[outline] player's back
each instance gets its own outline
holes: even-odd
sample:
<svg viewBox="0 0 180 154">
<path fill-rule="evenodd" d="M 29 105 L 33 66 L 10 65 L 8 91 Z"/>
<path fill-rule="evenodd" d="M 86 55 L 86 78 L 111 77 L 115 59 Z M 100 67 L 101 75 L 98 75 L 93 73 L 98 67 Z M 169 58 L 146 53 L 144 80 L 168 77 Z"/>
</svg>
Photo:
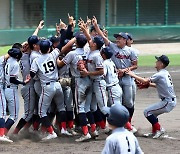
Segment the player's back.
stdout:
<svg viewBox="0 0 180 154">
<path fill-rule="evenodd" d="M 133 133 L 132 133 L 121 127 L 114 129 L 113 132 L 106 140 L 106 144 L 104 149 L 103 150 L 102 154 L 141 154 L 142 152 L 142 151 L 135 136 L 134 137 Z"/>
<path fill-rule="evenodd" d="M 119 81 L 117 73 L 116 69 L 117 70 L 115 65 L 111 59 L 107 59 L 105 60 L 104 61 L 104 72 L 106 84 L 107 87 L 111 86 L 118 83 Z"/>
<path fill-rule="evenodd" d="M 58 73 L 57 64 L 56 60 L 59 54 L 60 53 L 56 50 L 53 50 L 51 53 L 43 54 L 37 58 L 36 57 L 35 62 L 38 68 L 38 70 L 37 74 L 41 82 L 41 84 L 45 84 L 49 82 L 53 82 L 58 80 Z"/>
<path fill-rule="evenodd" d="M 18 78 L 19 72 L 19 64 L 15 58 L 10 57 L 7 61 L 5 67 L 5 84 L 11 86 L 9 85 L 17 87 L 15 86 L 18 86 L 12 83 L 10 83 L 10 77 L 13 77 Z"/>
</svg>

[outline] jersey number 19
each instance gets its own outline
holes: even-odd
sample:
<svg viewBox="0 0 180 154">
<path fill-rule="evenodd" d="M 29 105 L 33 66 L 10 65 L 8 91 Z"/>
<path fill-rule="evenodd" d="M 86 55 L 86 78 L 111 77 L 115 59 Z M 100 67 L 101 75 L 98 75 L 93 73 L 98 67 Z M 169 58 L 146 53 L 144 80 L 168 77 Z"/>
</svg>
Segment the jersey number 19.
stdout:
<svg viewBox="0 0 180 154">
<path fill-rule="evenodd" d="M 43 66 L 45 69 L 45 73 L 48 73 L 54 71 L 55 67 L 53 61 L 49 61 L 49 62 L 43 64 Z"/>
</svg>

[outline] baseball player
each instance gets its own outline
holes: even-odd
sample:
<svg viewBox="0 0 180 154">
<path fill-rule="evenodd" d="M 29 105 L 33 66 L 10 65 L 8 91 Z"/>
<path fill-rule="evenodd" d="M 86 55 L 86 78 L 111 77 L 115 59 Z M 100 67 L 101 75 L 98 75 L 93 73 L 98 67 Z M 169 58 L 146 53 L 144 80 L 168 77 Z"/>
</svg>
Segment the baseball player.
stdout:
<svg viewBox="0 0 180 154">
<path fill-rule="evenodd" d="M 16 134 L 25 126 L 30 126 L 30 121 L 32 117 L 34 112 L 35 102 L 35 97 L 34 82 L 32 78 L 29 83 L 25 85 L 21 88 L 21 94 L 24 100 L 24 115 L 20 120 L 17 125 L 13 133 Z M 22 46 L 23 50 L 23 52 L 22 56 L 20 60 L 20 67 L 23 79 L 24 81 L 26 77 L 26 76 L 30 74 L 30 63 L 29 59 L 30 57 L 30 53 L 31 51 L 27 42 L 24 42 Z"/>
<path fill-rule="evenodd" d="M 169 73 L 165 68 L 169 65 L 169 60 L 167 56 L 165 55 L 163 55 L 159 57 L 155 56 L 156 60 L 157 58 L 156 65 L 157 66 L 155 66 L 158 72 L 149 78 L 143 78 L 134 74 L 132 71 L 127 71 L 127 75 L 128 74 L 133 77 L 140 82 L 139 85 L 140 88 L 146 87 L 147 89 L 149 86 L 157 88 L 157 91 L 160 99 L 162 99 L 159 102 L 149 106 L 149 107 L 144 110 L 144 114 L 147 119 L 152 125 L 152 133 L 145 134 L 145 136 L 153 136 L 154 139 L 158 138 L 162 135 L 163 135 L 165 131 L 161 126 L 158 121 L 157 115 L 158 116 L 161 114 L 169 112 L 175 107 L 176 103 L 176 96 L 174 91 L 172 79 Z"/>
<path fill-rule="evenodd" d="M 52 101 L 52 98 L 55 103 L 56 103 L 57 109 L 57 118 L 58 122 L 62 128 L 60 133 L 64 132 L 62 131 L 67 132 L 66 127 L 66 114 L 64 104 L 64 98 L 61 86 L 59 82 L 58 81 L 58 72 L 57 65 L 56 61 L 58 57 L 60 52 L 58 48 L 54 49 L 51 53 L 47 53 L 50 51 L 51 42 L 47 40 L 42 40 L 40 44 L 40 48 L 42 55 L 34 60 L 31 66 L 31 69 L 30 74 L 32 78 L 37 74 L 37 75 L 40 80 L 42 88 L 42 90 L 38 105 L 39 109 L 38 112 L 42 122 L 42 125 L 46 127 L 48 133 L 50 133 L 45 137 L 41 139 L 43 140 L 47 140 L 52 139 L 57 137 L 57 134 L 55 133 L 47 115 L 48 108 L 49 108 Z"/>
<path fill-rule="evenodd" d="M 4 88 L 4 81 L 5 83 L 4 78 L 5 80 L 4 76 L 4 72 L 5 64 L 8 58 L 9 58 L 9 54 L 7 54 L 5 55 L 0 57 L 0 143 L 1 141 L 4 142 L 11 142 L 9 143 L 13 142 L 12 140 L 8 139 L 5 135 L 4 129 L 5 127 L 6 110 L 6 102 Z"/>
<path fill-rule="evenodd" d="M 111 135 L 107 137 L 106 141 L 102 154 L 143 154 L 143 153 L 139 145 L 138 141 L 134 135 L 130 132 L 123 128 L 128 121 L 129 117 L 129 113 L 127 109 L 119 103 L 112 105 L 109 111 L 109 116 L 107 119 L 109 126 L 112 131 L 112 133 Z"/>
<path fill-rule="evenodd" d="M 77 49 L 74 51 L 69 52 L 59 63 L 58 66 L 60 67 L 70 64 L 71 75 L 75 77 L 75 92 L 76 102 L 78 106 L 78 115 L 80 124 L 82 128 L 83 134 L 79 139 L 76 139 L 77 142 L 81 142 L 90 139 L 92 134 L 93 138 L 94 137 L 98 135 L 96 130 L 96 126 L 94 120 L 94 118 L 90 110 L 90 106 L 91 100 L 87 99 L 92 97 L 91 82 L 89 78 L 87 77 L 81 77 L 80 72 L 83 68 L 80 68 L 81 65 L 80 62 L 84 63 L 83 59 L 84 60 L 86 59 L 87 55 L 84 54 L 83 46 L 87 43 L 87 41 L 86 37 L 82 33 L 78 33 L 75 39 Z M 91 134 L 90 136 L 87 125 L 87 120 L 86 120 L 87 118 L 91 126 Z"/>
<path fill-rule="evenodd" d="M 5 134 L 7 134 L 9 130 L 17 119 L 18 118 L 19 106 L 18 88 L 18 84 L 22 84 L 24 85 L 30 81 L 30 80 L 29 76 L 27 76 L 24 82 L 18 80 L 19 68 L 19 64 L 18 62 L 22 56 L 22 54 L 20 50 L 16 48 L 13 48 L 9 50 L 8 53 L 10 56 L 10 57 L 7 61 L 6 65 L 5 66 L 5 97 L 7 101 L 8 108 L 10 113 L 10 115 L 5 124 Z"/>
<path fill-rule="evenodd" d="M 126 34 L 128 38 L 126 42 L 126 45 L 132 49 L 130 50 L 133 50 L 137 56 L 138 58 L 139 52 L 140 51 L 132 47 L 132 45 L 134 41 L 133 42 L 133 37 L 130 33 L 126 33 Z M 134 80 L 132 80 L 132 93 L 133 107 L 133 109 L 135 104 L 136 90 L 136 84 Z M 134 112 L 134 110 L 132 110 L 129 120 L 130 124 L 131 123 Z"/>
<path fill-rule="evenodd" d="M 122 105 L 122 90 L 120 86 L 119 87 L 119 82 L 117 72 L 116 66 L 115 65 L 111 59 L 111 58 L 113 54 L 113 53 L 107 46 L 106 48 L 102 48 L 100 52 L 102 57 L 104 60 L 104 75 L 106 83 L 107 90 L 108 94 L 108 101 L 110 105 L 117 103 L 121 103 Z"/>
<path fill-rule="evenodd" d="M 93 38 L 91 38 L 86 27 L 87 26 L 83 24 L 78 26 L 82 29 L 88 40 L 89 46 L 91 50 L 88 56 L 87 64 L 88 70 L 84 69 L 81 71 L 81 75 L 84 76 L 89 76 L 92 82 L 93 90 L 93 92 L 95 95 L 98 105 L 99 108 L 104 115 L 107 116 L 107 110 L 106 112 L 107 107 L 106 88 L 106 82 L 105 82 L 103 74 L 104 74 L 103 64 L 103 60 L 100 54 L 100 50 L 104 43 L 101 37 L 97 36 Z M 92 102 L 91 105 L 91 106 L 96 105 L 96 102 Z"/>
<path fill-rule="evenodd" d="M 127 38 L 128 38 L 126 34 L 122 32 L 118 34 L 114 34 L 114 36 L 116 39 L 116 44 L 108 40 L 108 39 L 99 28 L 97 24 L 97 19 L 94 17 L 92 21 L 99 35 L 103 37 L 106 46 L 108 46 L 113 52 L 112 61 L 115 63 L 116 67 L 118 70 L 119 83 L 122 89 L 123 93 L 122 99 L 122 103 L 128 110 L 130 114 L 131 115 L 132 115 L 134 111 L 134 107 L 132 93 L 132 79 L 129 75 L 125 74 L 125 71 L 129 69 L 132 70 L 138 69 L 137 68 L 137 55 L 130 48 L 126 46 L 126 42 Z M 137 131 L 129 122 L 126 124 L 126 128 L 131 131 L 135 133 Z"/>
<path fill-rule="evenodd" d="M 39 81 L 38 77 L 34 77 L 36 78 L 33 78 L 34 82 L 34 89 L 36 93 L 35 96 L 34 95 L 36 102 L 35 100 L 35 104 L 34 113 L 32 118 L 33 124 L 33 128 L 34 130 L 38 130 L 39 129 L 40 121 L 39 121 L 40 119 L 38 115 L 38 101 L 41 94 L 41 88 L 40 79 Z M 28 43 L 31 50 L 30 58 L 29 62 L 30 60 L 30 66 L 33 63 L 34 59 L 41 56 L 40 48 L 39 44 L 40 42 L 39 38 L 35 35 L 33 35 L 28 38 Z"/>
</svg>

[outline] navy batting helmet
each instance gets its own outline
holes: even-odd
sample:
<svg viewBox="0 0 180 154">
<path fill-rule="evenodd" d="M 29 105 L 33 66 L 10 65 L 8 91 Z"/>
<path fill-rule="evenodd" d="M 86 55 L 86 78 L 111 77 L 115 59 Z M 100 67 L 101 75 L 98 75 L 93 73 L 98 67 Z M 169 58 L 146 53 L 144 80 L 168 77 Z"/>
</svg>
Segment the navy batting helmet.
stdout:
<svg viewBox="0 0 180 154">
<path fill-rule="evenodd" d="M 129 117 L 129 113 L 127 109 L 123 106 L 120 104 L 115 104 L 113 105 L 112 105 L 109 111 L 109 117 L 107 119 L 108 123 L 111 125 L 118 127 L 123 127 L 128 121 Z"/>
<path fill-rule="evenodd" d="M 12 57 L 19 60 L 22 56 L 22 52 L 18 49 L 16 48 L 12 48 L 8 50 L 8 54 Z"/>
</svg>

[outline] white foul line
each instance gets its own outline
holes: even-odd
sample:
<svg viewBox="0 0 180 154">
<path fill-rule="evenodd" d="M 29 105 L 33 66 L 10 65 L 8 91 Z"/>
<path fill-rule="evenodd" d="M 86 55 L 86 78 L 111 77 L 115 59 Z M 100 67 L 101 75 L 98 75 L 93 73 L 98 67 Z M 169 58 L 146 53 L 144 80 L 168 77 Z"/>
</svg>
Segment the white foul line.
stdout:
<svg viewBox="0 0 180 154">
<path fill-rule="evenodd" d="M 136 74 L 152 74 L 157 72 L 154 71 L 147 71 L 143 72 L 136 72 Z M 171 73 L 179 73 L 180 71 L 180 70 L 167 70 Z"/>
</svg>

